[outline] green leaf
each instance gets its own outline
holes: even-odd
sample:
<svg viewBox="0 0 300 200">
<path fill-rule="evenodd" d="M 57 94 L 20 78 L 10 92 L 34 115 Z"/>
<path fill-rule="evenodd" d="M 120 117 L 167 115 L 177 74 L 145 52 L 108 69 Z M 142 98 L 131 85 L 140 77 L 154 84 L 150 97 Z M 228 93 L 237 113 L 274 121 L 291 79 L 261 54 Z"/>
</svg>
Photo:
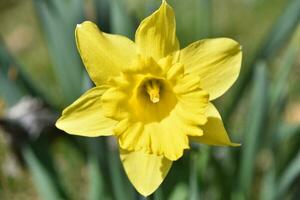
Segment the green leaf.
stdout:
<svg viewBox="0 0 300 200">
<path fill-rule="evenodd" d="M 281 123 L 279 126 L 278 130 L 277 130 L 274 138 L 275 144 L 273 145 L 277 146 L 281 143 L 288 140 L 292 138 L 298 134 L 300 134 L 300 125 L 296 124 L 289 124 Z"/>
<path fill-rule="evenodd" d="M 188 199 L 188 187 L 183 183 L 179 183 L 178 185 L 177 183 L 173 190 L 169 198 L 169 200 L 184 200 Z"/>
<path fill-rule="evenodd" d="M 287 87 L 288 85 L 287 83 L 293 68 L 295 66 L 295 62 L 299 54 L 300 48 L 300 23 L 295 31 L 292 38 L 289 43 L 287 48 L 282 57 L 279 64 L 280 67 L 276 75 L 271 92 L 271 94 L 270 105 L 271 109 L 277 107 L 282 93 Z"/>
<path fill-rule="evenodd" d="M 7 75 L 7 73 L 3 73 L 3 71 L 1 71 L 0 74 L 0 96 L 1 100 L 5 100 L 4 101 L 7 106 L 12 106 L 17 103 L 24 94 L 17 86 L 17 85 L 12 83 L 9 79 Z M 2 65 L 1 64 L 1 68 L 2 70 Z"/>
<path fill-rule="evenodd" d="M 285 195 L 293 182 L 300 174 L 300 153 L 298 153 L 298 154 L 291 162 L 281 176 L 278 181 L 277 187 L 278 186 L 276 195 L 276 199 L 282 199 L 286 196 Z"/>
<path fill-rule="evenodd" d="M 263 174 L 262 183 L 262 190 L 260 194 L 260 199 L 265 200 L 273 200 L 275 196 L 276 190 L 276 177 L 275 168 L 273 165 L 267 172 Z"/>
<path fill-rule="evenodd" d="M 39 193 L 41 198 L 45 200 L 55 200 L 64 199 L 62 195 L 59 192 L 56 185 L 55 181 L 53 180 L 53 176 L 49 172 L 45 166 L 41 163 L 39 159 L 36 155 L 33 150 L 30 146 L 25 146 L 22 152 L 26 163 L 32 176 L 34 182 Z"/>
<path fill-rule="evenodd" d="M 5 45 L 0 38 L 0 75 L 1 79 L 0 80 L 0 95 L 4 98 L 6 102 L 9 106 L 13 105 L 18 102 L 23 95 L 29 95 L 40 98 L 47 104 L 56 107 L 57 105 L 55 100 L 51 99 L 49 95 L 39 87 L 39 83 L 33 80 L 33 77 L 26 71 L 24 66 L 19 63 L 10 53 Z M 9 74 L 12 74 L 15 73 L 15 77 L 9 77 Z"/>
<path fill-rule="evenodd" d="M 280 68 L 277 72 L 274 80 L 271 85 L 270 94 L 269 93 L 270 102 L 268 106 L 269 112 L 269 122 L 268 127 L 265 128 L 266 131 L 265 136 L 266 140 L 265 145 L 271 145 L 271 143 L 275 141 L 274 132 L 277 132 L 280 123 L 281 123 L 287 99 L 287 93 L 289 84 L 288 83 L 290 75 L 294 66 L 295 66 L 295 62 L 300 51 L 300 23 L 294 34 L 283 54 L 280 60 L 277 68 Z"/>
<path fill-rule="evenodd" d="M 23 86 L 23 80 L 19 78 L 21 77 L 22 79 L 22 76 L 17 75 L 14 77 L 10 77 L 10 73 L 14 73 L 18 74 L 18 70 L 14 63 L 13 64 L 6 48 L 0 37 L 0 90 L 0 95 L 8 106 L 11 106 L 18 102 L 20 99 L 26 92 L 25 88 Z"/>
<path fill-rule="evenodd" d="M 254 76 L 253 87 L 249 112 L 243 140 L 240 169 L 240 176 L 239 185 L 242 191 L 246 192 L 250 190 L 250 185 L 252 181 L 255 158 L 256 152 L 258 151 L 261 134 L 262 133 L 261 129 L 264 122 L 265 117 L 266 113 L 267 95 L 266 64 L 263 62 L 259 62 L 259 64 L 255 67 L 256 71 Z"/>
<path fill-rule="evenodd" d="M 94 2 L 96 13 L 96 17 L 97 23 L 100 29 L 105 32 L 110 32 L 110 12 L 110 1 L 104 0 L 94 0 Z"/>
<path fill-rule="evenodd" d="M 110 17 L 111 21 L 110 22 L 111 28 L 111 32 L 114 34 L 120 34 L 128 37 L 129 38 L 134 39 L 135 27 L 132 18 L 126 7 L 123 0 L 110 0 L 110 8 L 111 8 L 110 12 L 111 16 Z"/>
<path fill-rule="evenodd" d="M 198 158 L 199 158 L 198 165 L 198 173 L 200 176 L 200 180 L 204 185 L 204 179 L 203 181 L 204 177 L 205 179 L 206 169 L 208 165 L 211 151 L 210 150 L 211 147 L 207 145 L 200 145 L 200 148 Z"/>
<path fill-rule="evenodd" d="M 179 26 L 177 26 L 177 31 L 180 41 L 181 47 L 184 47 L 192 42 L 202 39 L 207 38 L 211 36 L 212 22 L 212 0 L 198 0 L 188 1 L 176 0 L 174 3 L 171 1 L 173 8 L 174 6 L 176 17 L 176 21 Z"/>
<path fill-rule="evenodd" d="M 280 122 L 276 130 L 275 128 L 273 132 L 273 137 L 268 140 L 272 140 L 272 147 L 273 151 L 276 156 L 274 156 L 276 165 L 277 173 L 282 173 L 287 167 L 291 161 L 292 160 L 296 157 L 299 151 L 300 140 L 300 124 L 289 124 L 284 122 Z"/>
<path fill-rule="evenodd" d="M 89 140 L 89 146 L 90 148 L 88 156 L 89 177 L 90 186 L 90 190 L 89 199 L 92 200 L 96 200 L 103 199 L 105 200 L 110 199 L 107 194 L 105 188 L 105 184 L 100 166 L 100 160 L 98 154 L 100 152 L 101 152 L 99 147 L 102 145 L 98 142 L 96 138 L 93 138 Z"/>
<path fill-rule="evenodd" d="M 194 151 L 193 149 L 190 155 L 190 171 L 189 184 L 190 188 L 189 197 L 190 200 L 197 200 L 199 199 L 198 182 L 198 162 L 198 153 L 196 149 Z"/>
<path fill-rule="evenodd" d="M 243 65 L 244 69 L 244 73 L 240 75 L 238 84 L 232 92 L 232 96 L 225 106 L 225 109 L 223 117 L 226 122 L 230 115 L 234 112 L 235 108 L 245 91 L 247 86 L 250 81 L 258 61 L 261 60 L 268 60 L 277 52 L 281 49 L 294 31 L 296 29 L 300 19 L 300 0 L 289 0 L 286 7 L 283 11 L 281 16 L 279 16 L 273 27 L 270 32 L 266 36 L 264 42 L 259 49 L 256 54 L 253 58 L 251 62 Z"/>
<path fill-rule="evenodd" d="M 36 11 L 45 35 L 50 55 L 52 59 L 54 72 L 58 82 L 59 88 L 61 93 L 57 96 L 61 98 L 63 106 L 70 103 L 82 93 L 82 82 L 84 79 L 83 67 L 77 52 L 75 43 L 74 32 L 76 25 L 83 21 L 83 2 L 80 0 L 53 0 L 49 1 L 39 0 L 34 0 Z"/>
<path fill-rule="evenodd" d="M 300 1 L 298 0 L 289 0 L 286 7 L 281 16 L 280 16 L 268 35 L 261 49 L 259 56 L 260 59 L 268 59 L 278 51 L 285 43 L 297 27 L 298 22 L 299 24 L 300 18 Z"/>
<path fill-rule="evenodd" d="M 154 193 L 152 196 L 154 197 L 151 199 L 155 200 L 158 200 L 165 199 L 163 193 L 162 189 L 160 186 Z"/>
</svg>

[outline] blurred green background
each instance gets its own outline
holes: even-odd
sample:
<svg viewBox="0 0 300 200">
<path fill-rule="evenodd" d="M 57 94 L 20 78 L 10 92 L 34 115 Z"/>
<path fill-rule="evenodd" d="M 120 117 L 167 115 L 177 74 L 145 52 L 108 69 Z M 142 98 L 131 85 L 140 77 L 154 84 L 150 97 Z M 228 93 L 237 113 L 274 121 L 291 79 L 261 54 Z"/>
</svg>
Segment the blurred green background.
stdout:
<svg viewBox="0 0 300 200">
<path fill-rule="evenodd" d="M 138 200 L 144 198 L 137 194 L 125 175 L 119 159 L 114 140 L 110 138 L 86 138 L 66 135 L 54 127 L 55 121 L 62 109 L 77 98 L 92 85 L 85 71 L 75 47 L 74 32 L 76 25 L 87 19 L 95 22 L 105 32 L 121 34 L 133 38 L 135 30 L 141 20 L 161 5 L 159 0 L 0 0 L 0 176 L 0 199 L 7 200 L 58 199 L 87 200 Z M 168 2 L 174 7 L 177 19 L 177 32 L 182 48 L 188 44 L 199 39 L 215 37 L 229 37 L 238 41 L 243 47 L 243 64 L 239 79 L 229 91 L 215 103 L 221 112 L 226 127 L 233 141 L 242 143 L 242 147 L 234 148 L 192 144 L 192 150 L 174 164 L 169 174 L 157 192 L 147 199 L 164 200 L 232 199 L 237 200 L 249 199 L 274 200 L 289 199 L 296 200 L 300 199 L 300 6 L 300 0 L 169 0 Z"/>
</svg>

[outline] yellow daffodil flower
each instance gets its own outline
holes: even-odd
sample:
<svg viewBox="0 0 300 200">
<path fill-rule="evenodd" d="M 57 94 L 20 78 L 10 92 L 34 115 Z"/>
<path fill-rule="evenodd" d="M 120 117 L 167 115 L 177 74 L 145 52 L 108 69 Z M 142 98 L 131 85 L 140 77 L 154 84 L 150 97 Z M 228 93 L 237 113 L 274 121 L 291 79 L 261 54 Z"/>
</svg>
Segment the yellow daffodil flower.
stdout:
<svg viewBox="0 0 300 200">
<path fill-rule="evenodd" d="M 173 162 L 177 160 L 182 156 L 185 149 L 189 149 L 189 142 L 193 141 L 213 145 L 225 145 L 234 146 L 239 145 L 231 142 L 224 128 L 221 117 L 214 105 L 210 102 L 223 94 L 236 80 L 239 74 L 242 56 L 240 45 L 233 40 L 226 38 L 208 39 L 195 42 L 181 50 L 176 36 L 175 19 L 173 9 L 163 0 L 159 9 L 142 21 L 136 32 L 135 42 L 125 37 L 103 33 L 91 22 L 87 21 L 77 26 L 75 33 L 78 50 L 89 74 L 96 86 L 88 91 L 72 104 L 64 110 L 56 125 L 60 129 L 71 134 L 90 137 L 105 136 L 116 136 L 120 149 L 120 156 L 126 173 L 138 192 L 146 197 L 155 191 L 165 178 Z"/>
</svg>

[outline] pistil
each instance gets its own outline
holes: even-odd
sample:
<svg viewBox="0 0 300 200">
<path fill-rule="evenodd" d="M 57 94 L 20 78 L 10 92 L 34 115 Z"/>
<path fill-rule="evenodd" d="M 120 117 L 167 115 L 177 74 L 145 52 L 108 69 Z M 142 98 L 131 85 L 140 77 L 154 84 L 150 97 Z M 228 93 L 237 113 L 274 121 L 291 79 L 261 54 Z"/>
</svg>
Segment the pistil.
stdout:
<svg viewBox="0 0 300 200">
<path fill-rule="evenodd" d="M 155 80 L 150 80 L 145 83 L 146 89 L 147 92 L 149 96 L 152 103 L 158 103 L 160 100 L 160 86 L 159 81 Z"/>
</svg>

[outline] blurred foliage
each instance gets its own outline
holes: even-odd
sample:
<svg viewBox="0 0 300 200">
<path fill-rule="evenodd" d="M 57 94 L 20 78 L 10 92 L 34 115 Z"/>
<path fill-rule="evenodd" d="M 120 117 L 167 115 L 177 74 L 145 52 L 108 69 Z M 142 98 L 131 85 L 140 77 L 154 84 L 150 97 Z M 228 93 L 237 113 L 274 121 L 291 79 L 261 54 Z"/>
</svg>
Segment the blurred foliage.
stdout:
<svg viewBox="0 0 300 200">
<path fill-rule="evenodd" d="M 74 38 L 75 25 L 87 19 L 94 21 L 106 32 L 121 34 L 133 39 L 135 30 L 139 22 L 159 6 L 161 0 L 37 0 L 15 1 L 1 0 L 0 5 L 0 125 L 3 129 L 0 133 L 0 199 L 43 199 L 47 200 L 60 199 L 97 199 L 122 200 L 141 199 L 129 182 L 122 168 L 113 139 L 102 138 L 90 139 L 69 136 L 54 128 L 55 118 L 51 118 L 40 121 L 40 116 L 45 110 L 55 116 L 65 107 L 91 86 L 76 49 Z M 176 162 L 161 187 L 148 199 L 163 200 L 231 199 L 235 200 L 252 199 L 272 200 L 300 198 L 300 59 L 300 0 L 230 0 L 226 1 L 196 0 L 168 0 L 174 8 L 177 18 L 177 33 L 182 47 L 199 39 L 211 37 L 232 37 L 243 45 L 243 64 L 241 74 L 234 86 L 225 96 L 216 102 L 222 112 L 227 129 L 234 141 L 240 141 L 243 145 L 237 148 L 212 147 L 192 143 L 193 148 L 183 158 Z M 24 110 L 24 115 L 20 116 L 16 114 L 16 107 L 28 96 L 38 99 L 44 109 L 33 112 L 34 106 Z M 33 130 L 24 121 L 28 115 L 36 115 L 36 119 L 29 124 L 41 124 L 41 129 Z"/>
</svg>

